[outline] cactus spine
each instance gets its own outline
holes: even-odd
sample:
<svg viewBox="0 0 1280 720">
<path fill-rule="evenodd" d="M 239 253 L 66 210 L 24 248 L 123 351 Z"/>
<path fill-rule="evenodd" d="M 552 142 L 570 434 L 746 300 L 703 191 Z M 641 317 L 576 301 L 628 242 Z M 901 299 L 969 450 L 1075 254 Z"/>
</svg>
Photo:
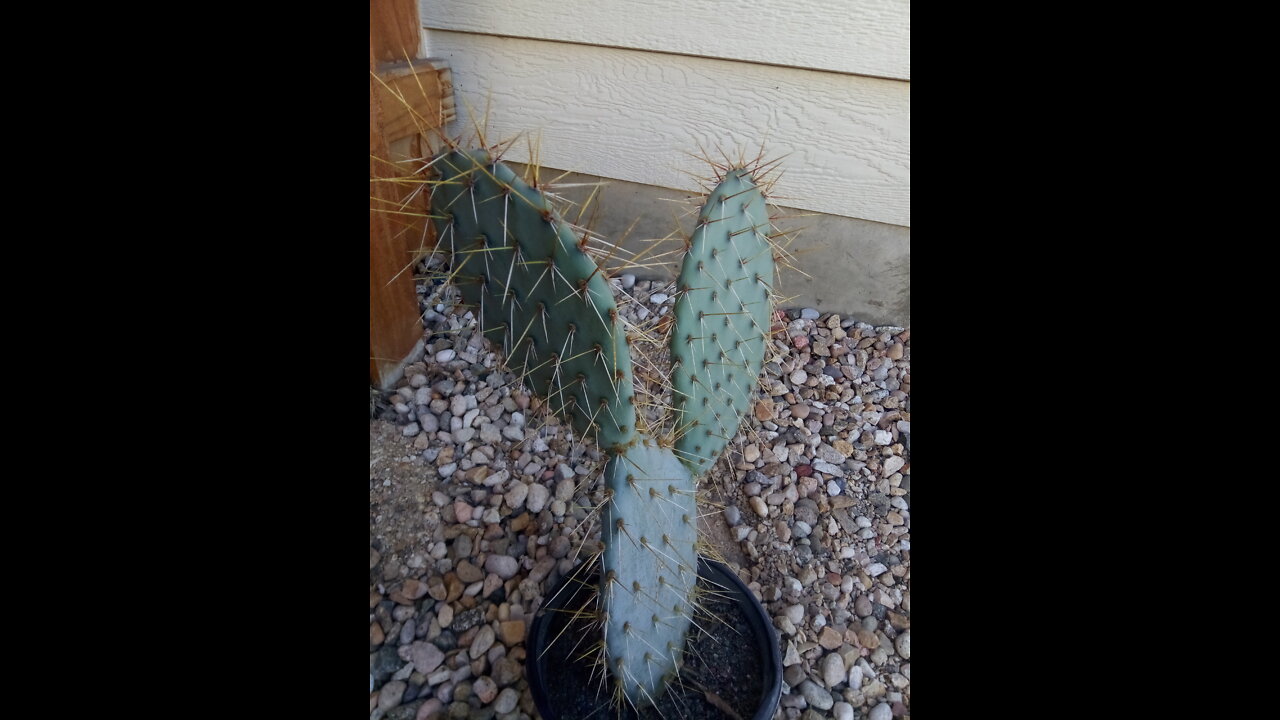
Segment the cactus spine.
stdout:
<svg viewBox="0 0 1280 720">
<path fill-rule="evenodd" d="M 629 343 L 603 273 L 541 191 L 524 182 L 488 152 L 454 149 L 436 157 L 432 210 L 439 244 L 453 251 L 453 278 L 489 340 L 502 343 L 509 366 L 584 436 L 593 436 L 609 458 L 604 467 L 605 503 L 602 512 L 601 624 L 606 665 L 616 681 L 616 694 L 637 708 L 655 702 L 679 668 L 695 605 L 697 570 L 697 513 L 695 477 L 708 471 L 737 429 L 755 387 L 767 344 L 774 263 L 764 192 L 746 167 L 726 167 L 702 208 L 679 277 L 670 347 L 673 366 L 670 383 L 674 406 L 661 434 L 651 436 L 638 431 Z"/>
</svg>

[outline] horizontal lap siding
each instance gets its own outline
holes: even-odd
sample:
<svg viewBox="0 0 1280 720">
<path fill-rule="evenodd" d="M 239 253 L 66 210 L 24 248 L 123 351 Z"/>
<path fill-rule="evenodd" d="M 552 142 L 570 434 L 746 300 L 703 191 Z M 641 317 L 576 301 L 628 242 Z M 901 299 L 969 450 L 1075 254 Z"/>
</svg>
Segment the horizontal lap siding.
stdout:
<svg viewBox="0 0 1280 720">
<path fill-rule="evenodd" d="M 702 147 L 747 148 L 753 157 L 763 141 L 770 157 L 791 153 L 783 163 L 785 173 L 775 189 L 778 205 L 904 226 L 910 226 L 909 161 L 909 82 L 670 54 L 433 30 L 428 38 L 431 55 L 445 59 L 452 71 L 458 110 L 457 130 L 469 127 L 469 112 L 488 117 L 489 141 L 526 132 L 541 136 L 539 161 L 546 166 L 681 190 L 696 189 L 696 182 L 680 171 L 706 175 L 706 167 L 683 154 Z M 506 156 L 519 162 L 529 158 L 523 141 Z"/>
<path fill-rule="evenodd" d="M 562 0 L 420 0 L 421 16 L 427 28 L 694 55 L 908 80 L 910 76 L 910 0 L 861 0 L 835 3 L 810 0 L 738 0 L 732 3 L 718 0 Z"/>
</svg>

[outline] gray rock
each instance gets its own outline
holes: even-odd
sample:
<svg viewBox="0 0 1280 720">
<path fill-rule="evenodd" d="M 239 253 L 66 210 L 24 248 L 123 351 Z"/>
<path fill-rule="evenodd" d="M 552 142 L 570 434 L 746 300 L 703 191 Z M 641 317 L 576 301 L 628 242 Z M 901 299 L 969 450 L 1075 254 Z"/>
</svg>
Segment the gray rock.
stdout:
<svg viewBox="0 0 1280 720">
<path fill-rule="evenodd" d="M 493 706 L 494 711 L 498 714 L 504 714 L 512 712 L 515 708 L 519 699 L 519 693 L 512 688 L 508 687 L 499 694 Z"/>
<path fill-rule="evenodd" d="M 422 641 L 416 641 L 409 646 L 409 658 L 418 673 L 428 674 L 440 666 L 444 659 L 444 653 L 433 644 Z"/>
<path fill-rule="evenodd" d="M 425 374 L 416 374 L 411 377 L 409 385 L 414 389 L 425 386 L 429 380 Z"/>
<path fill-rule="evenodd" d="M 524 438 L 524 428 L 513 425 L 508 425 L 501 430 L 501 436 L 506 439 L 512 442 L 521 442 Z"/>
<path fill-rule="evenodd" d="M 481 442 L 487 445 L 494 445 L 501 441 L 501 434 L 495 424 L 491 423 L 487 423 L 480 426 L 479 433 L 479 437 Z"/>
<path fill-rule="evenodd" d="M 823 680 L 827 687 L 832 688 L 846 680 L 847 674 L 843 658 L 836 652 L 831 652 L 822 659 L 821 666 L 821 671 Z"/>
<path fill-rule="evenodd" d="M 416 422 L 411 422 L 402 429 L 402 433 L 404 436 L 411 437 L 417 436 L 421 430 L 420 425 Z"/>
<path fill-rule="evenodd" d="M 669 296 L 664 293 L 655 293 L 650 296 L 650 302 L 656 305 L 659 305 L 663 303 L 667 300 Z"/>
<path fill-rule="evenodd" d="M 848 686 L 852 689 L 856 691 L 860 690 L 862 684 L 864 673 L 863 668 L 856 664 L 849 668 L 847 680 Z"/>
<path fill-rule="evenodd" d="M 888 458 L 883 463 L 881 473 L 883 477 L 888 477 L 902 468 L 905 464 L 905 460 L 901 457 L 896 455 Z"/>
<path fill-rule="evenodd" d="M 727 505 L 723 511 L 724 516 L 726 521 L 730 527 L 737 526 L 741 521 L 741 512 L 736 505 Z"/>
<path fill-rule="evenodd" d="M 881 702 L 872 709 L 868 716 L 869 720 L 892 720 L 892 711 L 891 706 L 887 703 Z"/>
<path fill-rule="evenodd" d="M 784 614 L 793 625 L 799 626 L 803 620 L 805 615 L 805 607 L 801 604 L 794 604 L 789 606 L 785 609 Z"/>
<path fill-rule="evenodd" d="M 813 469 L 816 471 L 835 476 L 843 476 L 843 472 L 841 468 L 821 460 L 815 460 L 812 464 Z"/>
<path fill-rule="evenodd" d="M 436 433 L 439 429 L 439 420 L 435 415 L 429 412 L 419 414 L 419 421 L 424 432 L 431 433 Z"/>
<path fill-rule="evenodd" d="M 846 702 L 836 702 L 832 708 L 834 720 L 854 720 L 855 716 L 853 706 Z"/>
<path fill-rule="evenodd" d="M 504 580 L 511 579 L 519 570 L 519 563 L 515 558 L 505 555 L 490 554 L 486 560 L 484 566 L 485 570 L 493 573 Z"/>
<path fill-rule="evenodd" d="M 394 680 L 385 684 L 381 689 L 378 700 L 378 708 L 385 711 L 395 707 L 400 704 L 402 698 L 407 687 L 406 683 L 398 680 Z"/>
<path fill-rule="evenodd" d="M 624 274 L 620 276 L 621 287 L 628 290 L 633 288 L 637 278 L 631 274 Z"/>
<path fill-rule="evenodd" d="M 529 486 L 517 481 L 509 491 L 504 496 L 505 500 L 510 508 L 517 510 L 524 506 L 530 490 Z"/>
<path fill-rule="evenodd" d="M 910 629 L 900 634 L 895 641 L 895 647 L 899 656 L 905 660 L 910 660 Z"/>
<path fill-rule="evenodd" d="M 572 499 L 576 485 L 571 475 L 560 481 L 556 486 L 554 494 L 556 500 L 568 502 Z M 567 467 L 561 464 L 561 468 Z"/>
<path fill-rule="evenodd" d="M 476 635 L 469 649 L 469 657 L 473 660 L 477 659 L 492 647 L 496 639 L 496 635 L 491 625 L 486 624 L 482 626 Z"/>
<path fill-rule="evenodd" d="M 809 705 L 824 710 L 828 710 L 832 708 L 834 701 L 832 694 L 811 680 L 806 680 L 799 686 L 799 691 Z"/>
<path fill-rule="evenodd" d="M 529 486 L 528 496 L 526 500 L 526 508 L 531 512 L 536 513 L 541 512 L 546 505 L 550 497 L 551 493 L 544 485 L 535 482 Z"/>
<path fill-rule="evenodd" d="M 816 309 L 810 308 L 803 308 L 800 314 L 800 318 L 806 320 L 816 320 L 820 317 L 820 313 Z"/>
<path fill-rule="evenodd" d="M 441 478 L 448 479 L 452 476 L 457 469 L 458 466 L 456 462 L 442 466 L 438 469 L 438 473 Z"/>
</svg>

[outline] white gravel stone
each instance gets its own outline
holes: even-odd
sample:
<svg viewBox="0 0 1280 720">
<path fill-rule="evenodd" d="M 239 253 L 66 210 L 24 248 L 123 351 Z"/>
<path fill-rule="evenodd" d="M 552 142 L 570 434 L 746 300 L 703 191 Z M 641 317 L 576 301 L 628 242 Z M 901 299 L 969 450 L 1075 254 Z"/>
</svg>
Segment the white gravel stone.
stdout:
<svg viewBox="0 0 1280 720">
<path fill-rule="evenodd" d="M 507 503 L 507 507 L 511 507 L 512 510 L 519 510 L 525 506 L 525 498 L 529 496 L 529 487 L 524 483 L 517 482 L 507 493 L 506 497 Z"/>
<path fill-rule="evenodd" d="M 872 709 L 868 716 L 869 720 L 892 720 L 892 711 L 891 706 L 887 703 L 881 702 Z"/>
<path fill-rule="evenodd" d="M 636 282 L 636 277 L 631 274 L 624 274 L 620 276 L 622 289 L 632 289 Z"/>
<path fill-rule="evenodd" d="M 452 360 L 456 357 L 456 352 L 452 349 L 445 349 L 436 353 L 435 358 L 436 362 L 441 363 L 446 363 Z"/>
<path fill-rule="evenodd" d="M 817 460 L 812 463 L 813 470 L 830 475 L 839 476 L 843 476 L 843 472 L 841 468 L 821 460 Z"/>
<path fill-rule="evenodd" d="M 486 559 L 484 567 L 486 571 L 491 572 L 504 580 L 511 579 L 519 570 L 519 563 L 515 558 L 504 555 L 499 555 L 493 554 Z"/>
<path fill-rule="evenodd" d="M 874 433 L 874 441 L 876 445 L 886 446 L 892 443 L 892 435 L 889 431 L 883 430 L 876 430 Z"/>
<path fill-rule="evenodd" d="M 525 424 L 525 416 L 519 412 L 511 412 L 510 426 L 523 427 Z"/>
<path fill-rule="evenodd" d="M 830 496 L 836 496 L 841 493 L 841 489 L 838 483 L 833 480 L 827 483 L 827 491 Z"/>
<path fill-rule="evenodd" d="M 650 296 L 650 302 L 656 305 L 659 305 L 663 303 L 667 300 L 669 296 L 664 293 L 655 293 Z"/>
<path fill-rule="evenodd" d="M 906 630 L 895 639 L 895 647 L 899 656 L 905 660 L 910 660 L 910 630 Z"/>
<path fill-rule="evenodd" d="M 800 686 L 799 691 L 809 705 L 822 710 L 828 710 L 832 708 L 834 701 L 832 694 L 811 680 L 805 680 Z"/>
<path fill-rule="evenodd" d="M 847 682 L 849 687 L 856 691 L 860 689 L 863 681 L 863 668 L 856 664 L 849 668 Z"/>
<path fill-rule="evenodd" d="M 576 486 L 571 476 L 568 478 L 564 479 L 557 483 L 554 494 L 556 500 L 567 502 L 572 499 Z M 562 464 L 561 467 L 567 467 Z"/>
<path fill-rule="evenodd" d="M 507 687 L 498 696 L 493 705 L 494 712 L 500 715 L 512 712 L 515 708 L 519 700 L 519 693 L 513 688 Z"/>
<path fill-rule="evenodd" d="M 821 670 L 823 681 L 828 687 L 833 688 L 842 682 L 846 679 L 846 671 L 843 658 L 836 652 L 831 652 L 823 658 L 821 665 Z"/>
<path fill-rule="evenodd" d="M 529 511 L 535 513 L 541 512 L 546 505 L 551 495 L 550 491 L 543 485 L 539 483 L 535 483 L 529 486 L 529 490 L 526 502 L 526 506 Z"/>
<path fill-rule="evenodd" d="M 901 457 L 896 455 L 888 458 L 883 462 L 881 476 L 888 477 L 902 468 L 905 464 L 905 460 Z"/>
<path fill-rule="evenodd" d="M 805 607 L 801 604 L 795 604 L 788 606 L 784 612 L 785 616 L 795 625 L 800 625 L 804 618 L 805 614 Z"/>
</svg>

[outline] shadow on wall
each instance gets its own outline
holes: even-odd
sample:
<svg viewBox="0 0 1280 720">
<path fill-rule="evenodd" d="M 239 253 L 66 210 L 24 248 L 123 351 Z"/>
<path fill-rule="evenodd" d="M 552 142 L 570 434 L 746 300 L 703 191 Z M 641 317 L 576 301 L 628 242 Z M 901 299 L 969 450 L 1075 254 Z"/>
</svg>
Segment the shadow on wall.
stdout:
<svg viewBox="0 0 1280 720">
<path fill-rule="evenodd" d="M 910 228 L 832 215 L 821 214 L 779 219 L 776 224 L 782 231 L 800 230 L 789 249 L 796 255 L 797 268 L 812 277 L 781 267 L 778 292 L 785 299 L 780 308 L 809 307 L 822 312 L 833 312 L 875 325 L 910 326 Z M 677 229 L 686 235 L 694 230 L 694 214 L 681 215 L 696 205 L 683 202 L 690 196 L 677 190 L 609 179 L 583 218 L 584 223 L 594 216 L 590 226 L 609 241 L 617 243 L 634 221 L 635 228 L 622 244 L 626 252 L 639 253 L 651 244 L 644 240 L 664 237 Z M 670 262 L 664 266 L 631 270 L 638 278 L 674 280 L 676 266 Z M 559 194 L 572 202 L 581 203 L 591 194 L 592 187 L 567 188 Z M 601 182 L 602 178 L 571 172 L 558 181 L 564 184 Z M 563 171 L 543 167 L 540 174 L 545 181 L 559 177 Z M 802 215 L 804 211 L 782 208 L 784 214 Z M 525 166 L 508 162 L 520 174 Z"/>
</svg>

